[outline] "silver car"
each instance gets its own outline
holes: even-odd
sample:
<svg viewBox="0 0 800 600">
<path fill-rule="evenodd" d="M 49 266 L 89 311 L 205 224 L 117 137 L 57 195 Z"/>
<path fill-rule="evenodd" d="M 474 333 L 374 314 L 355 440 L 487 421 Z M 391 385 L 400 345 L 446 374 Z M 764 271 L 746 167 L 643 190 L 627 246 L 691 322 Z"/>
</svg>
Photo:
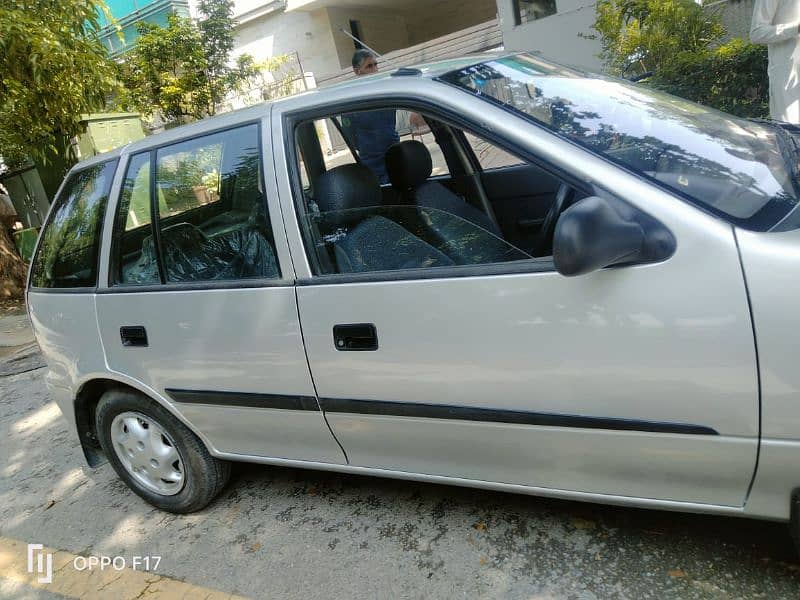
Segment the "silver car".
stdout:
<svg viewBox="0 0 800 600">
<path fill-rule="evenodd" d="M 27 299 L 34 331 L 49 365 L 47 383 L 93 467 L 105 458 L 133 491 L 160 509 L 181 513 L 202 509 L 228 480 L 231 460 L 429 481 L 596 502 L 789 521 L 800 532 L 800 368 L 795 337 L 800 329 L 800 212 L 798 204 L 798 132 L 789 125 L 740 119 L 623 81 L 585 74 L 527 54 L 466 58 L 383 74 L 223 115 L 147 138 L 77 165 L 67 176 L 52 207 L 32 264 Z"/>
</svg>

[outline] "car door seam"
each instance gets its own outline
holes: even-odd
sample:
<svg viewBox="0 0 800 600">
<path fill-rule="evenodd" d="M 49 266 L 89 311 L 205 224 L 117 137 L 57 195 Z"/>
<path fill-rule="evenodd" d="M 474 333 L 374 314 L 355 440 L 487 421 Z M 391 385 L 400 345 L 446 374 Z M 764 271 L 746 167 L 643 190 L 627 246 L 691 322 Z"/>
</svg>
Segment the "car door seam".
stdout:
<svg viewBox="0 0 800 600">
<path fill-rule="evenodd" d="M 755 464 L 753 470 L 752 476 L 745 495 L 744 503 L 745 507 L 752 491 L 758 471 L 760 459 L 760 453 L 762 442 L 762 390 L 761 373 L 756 326 L 754 317 L 750 292 L 745 268 L 737 234 L 736 228 L 731 226 L 734 241 L 741 271 L 753 339 L 753 345 L 755 357 L 757 391 L 758 427 Z"/>
<path fill-rule="evenodd" d="M 320 397 L 318 393 L 311 366 L 304 334 L 302 319 L 299 306 L 299 297 L 297 287 L 294 285 L 295 303 L 298 319 L 298 326 L 309 375 L 314 392 L 314 396 L 323 419 L 331 435 L 341 450 L 345 459 L 346 464 L 350 464 L 349 458 L 343 446 L 333 430 L 329 422 L 324 409 L 320 401 Z"/>
</svg>

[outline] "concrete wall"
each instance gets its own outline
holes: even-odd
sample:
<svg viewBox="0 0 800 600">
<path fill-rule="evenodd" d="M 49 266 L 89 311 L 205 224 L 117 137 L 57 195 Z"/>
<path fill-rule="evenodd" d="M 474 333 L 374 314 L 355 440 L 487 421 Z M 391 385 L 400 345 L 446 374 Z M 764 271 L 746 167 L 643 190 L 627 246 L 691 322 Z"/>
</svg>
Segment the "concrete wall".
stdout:
<svg viewBox="0 0 800 600">
<path fill-rule="evenodd" d="M 755 0 L 722 0 L 722 1 L 708 4 L 707 10 L 718 12 L 720 18 L 728 33 L 728 38 L 738 37 L 747 39 L 749 36 L 749 30 L 754 8 Z"/>
<path fill-rule="evenodd" d="M 256 60 L 262 60 L 279 54 L 298 52 L 303 69 L 317 73 L 323 73 L 335 71 L 341 68 L 336 43 L 332 34 L 328 14 L 324 8 L 313 12 L 298 11 L 287 13 L 278 11 L 241 23 L 236 29 L 236 44 L 234 54 L 250 53 Z"/>
<path fill-rule="evenodd" d="M 344 8 L 327 8 L 329 24 L 341 68 L 350 65 L 355 46 L 353 41 L 340 31 L 341 28 L 350 33 L 349 20 L 355 20 L 359 22 L 362 38 L 365 44 L 382 54 L 397 49 L 409 46 L 408 23 L 404 14 L 396 11 L 367 8 L 348 7 Z"/>
<path fill-rule="evenodd" d="M 575 65 L 591 70 L 601 70 L 602 62 L 597 56 L 601 50 L 600 42 L 579 37 L 578 33 L 589 34 L 593 33 L 592 25 L 595 19 L 595 2 L 584 0 L 556 0 L 557 13 L 519 26 L 515 26 L 512 0 L 497 0 L 497 6 L 500 18 L 505 48 L 511 50 L 539 51 L 546 57 L 567 65 Z"/>
</svg>

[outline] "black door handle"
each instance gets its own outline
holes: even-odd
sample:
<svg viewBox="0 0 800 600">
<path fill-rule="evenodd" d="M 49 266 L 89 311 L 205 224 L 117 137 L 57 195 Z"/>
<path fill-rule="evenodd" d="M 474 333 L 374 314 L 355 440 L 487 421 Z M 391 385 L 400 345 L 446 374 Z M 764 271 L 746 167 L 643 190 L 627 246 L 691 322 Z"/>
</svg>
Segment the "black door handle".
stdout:
<svg viewBox="0 0 800 600">
<path fill-rule="evenodd" d="M 134 346 L 143 347 L 148 347 L 148 341 L 145 327 L 141 326 L 122 326 L 120 329 L 120 333 L 122 345 L 128 347 Z"/>
<path fill-rule="evenodd" d="M 378 349 L 378 342 L 376 329 L 373 324 L 342 324 L 333 326 L 333 332 L 334 344 L 337 350 L 344 351 L 373 351 Z"/>
</svg>

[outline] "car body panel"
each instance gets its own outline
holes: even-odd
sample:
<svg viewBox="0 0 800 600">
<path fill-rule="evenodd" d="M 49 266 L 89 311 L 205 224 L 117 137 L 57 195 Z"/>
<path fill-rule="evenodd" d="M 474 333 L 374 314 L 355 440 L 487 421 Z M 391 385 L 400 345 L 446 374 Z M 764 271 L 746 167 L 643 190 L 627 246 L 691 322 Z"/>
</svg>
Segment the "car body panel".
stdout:
<svg viewBox="0 0 800 600">
<path fill-rule="evenodd" d="M 800 441 L 800 375 L 796 338 L 800 329 L 800 231 L 760 234 L 737 229 L 736 233 L 750 296 L 758 346 L 761 376 L 761 423 L 763 439 Z"/>
<path fill-rule="evenodd" d="M 48 367 L 44 382 L 73 430 L 76 422 L 73 403 L 78 391 L 77 383 L 85 373 L 106 371 L 106 363 L 97 323 L 94 293 L 59 293 L 31 290 L 28 294 L 29 317 L 38 343 Z M 80 340 L 79 351 L 76 351 L 76 340 Z"/>
<path fill-rule="evenodd" d="M 494 472 L 506 482 L 637 496 L 647 487 L 651 498 L 673 499 L 683 493 L 693 501 L 742 506 L 755 468 L 758 431 L 758 394 L 754 343 L 746 294 L 732 228 L 674 200 L 656 188 L 495 107 L 431 82 L 419 87 L 418 100 L 503 137 L 579 179 L 613 191 L 665 224 L 677 238 L 677 252 L 664 263 L 602 270 L 579 278 L 565 278 L 554 271 L 462 277 L 449 271 L 438 278 L 419 280 L 374 275 L 366 282 L 329 283 L 327 277 L 306 277 L 298 288 L 298 301 L 308 356 L 318 395 L 334 432 L 354 465 L 480 479 Z M 559 444 L 547 428 L 491 423 L 463 423 L 456 419 L 420 420 L 407 416 L 380 416 L 337 412 L 337 402 L 349 399 L 419 406 L 431 404 L 467 408 L 701 425 L 713 428 L 719 436 L 696 436 L 690 445 L 680 436 L 589 432 L 579 427 L 559 431 Z M 333 325 L 366 322 L 376 326 L 379 349 L 374 352 L 339 352 L 333 344 Z M 299 278 L 308 264 L 294 217 L 294 201 L 289 183 L 279 187 L 287 227 L 293 259 Z M 567 467 L 581 454 L 592 454 L 595 477 L 583 480 Z M 402 101 L 404 82 L 386 81 L 370 96 Z M 639 462 L 629 454 L 636 441 L 659 455 L 660 461 Z M 277 151 L 277 144 L 289 136 L 275 127 L 276 171 L 288 170 L 287 151 Z M 682 472 L 685 480 L 677 495 L 662 482 L 674 480 Z M 616 465 L 604 480 L 599 464 Z M 706 485 L 708 473 L 713 471 L 716 485 Z M 629 468 L 622 476 L 618 469 L 621 462 Z M 423 456 L 431 457 L 426 469 Z"/>
</svg>

